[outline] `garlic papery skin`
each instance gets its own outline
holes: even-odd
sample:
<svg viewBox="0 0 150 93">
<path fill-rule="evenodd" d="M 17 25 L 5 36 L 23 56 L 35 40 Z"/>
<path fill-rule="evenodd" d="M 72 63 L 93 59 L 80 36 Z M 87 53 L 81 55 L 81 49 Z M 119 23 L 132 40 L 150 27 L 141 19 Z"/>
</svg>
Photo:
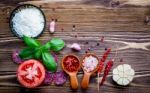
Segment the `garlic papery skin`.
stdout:
<svg viewBox="0 0 150 93">
<path fill-rule="evenodd" d="M 121 64 L 123 65 L 118 65 L 117 67 L 113 69 L 113 79 L 118 85 L 127 86 L 131 81 L 132 83 L 132 81 L 134 77 L 135 73 L 134 68 L 133 70 L 129 64 Z"/>
</svg>

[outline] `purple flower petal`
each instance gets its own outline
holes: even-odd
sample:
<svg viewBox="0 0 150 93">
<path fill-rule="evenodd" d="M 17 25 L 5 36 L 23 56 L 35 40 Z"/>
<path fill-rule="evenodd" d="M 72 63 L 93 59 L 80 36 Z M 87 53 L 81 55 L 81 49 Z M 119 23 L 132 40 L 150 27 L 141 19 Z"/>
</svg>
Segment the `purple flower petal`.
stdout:
<svg viewBox="0 0 150 93">
<path fill-rule="evenodd" d="M 67 81 L 67 77 L 66 73 L 65 73 L 62 71 L 58 72 L 56 72 L 54 76 L 54 81 L 55 85 L 59 85 L 58 86 L 62 85 Z"/>
<path fill-rule="evenodd" d="M 15 50 L 12 55 L 12 58 L 13 62 L 19 64 L 23 62 L 23 60 L 19 57 L 19 53 L 20 51 L 19 50 Z"/>
<path fill-rule="evenodd" d="M 49 85 L 53 82 L 54 74 L 50 72 L 47 71 L 45 75 L 45 78 L 43 82 L 43 85 Z"/>
</svg>

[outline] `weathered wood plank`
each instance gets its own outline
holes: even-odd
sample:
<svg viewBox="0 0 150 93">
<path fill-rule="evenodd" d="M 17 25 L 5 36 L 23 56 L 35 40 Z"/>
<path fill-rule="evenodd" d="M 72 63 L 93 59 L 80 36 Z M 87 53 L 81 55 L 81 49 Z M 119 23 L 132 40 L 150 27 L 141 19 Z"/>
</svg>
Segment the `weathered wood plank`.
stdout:
<svg viewBox="0 0 150 93">
<path fill-rule="evenodd" d="M 110 72 L 108 77 L 104 85 L 100 89 L 100 93 L 140 93 L 138 92 L 146 93 L 150 93 L 150 67 L 150 51 L 150 26 L 144 22 L 145 18 L 150 15 L 149 3 L 136 3 L 140 0 L 119 0 L 120 4 L 114 7 L 110 4 L 117 1 L 113 0 L 83 0 L 60 2 L 44 0 L 43 1 L 39 0 L 26 1 L 24 0 L 13 0 L 13 2 L 9 0 L 4 0 L 0 2 L 0 16 L 1 14 L 0 21 L 0 92 L 4 92 L 9 93 L 13 91 L 17 93 L 28 92 L 32 93 L 36 92 L 49 93 L 59 92 L 63 93 L 70 92 L 75 92 L 70 89 L 69 80 L 67 82 L 64 86 L 60 87 L 52 85 L 50 86 L 41 86 L 35 89 L 29 89 L 21 88 L 16 79 L 16 70 L 18 65 L 13 63 L 11 59 L 12 52 L 16 49 L 21 49 L 26 46 L 21 40 L 13 36 L 9 29 L 9 24 L 8 24 L 10 13 L 16 6 L 22 3 L 29 3 L 34 4 L 40 7 L 44 12 L 46 16 L 47 21 L 47 25 L 46 30 L 42 36 L 37 39 L 43 42 L 43 43 L 54 37 L 62 38 L 66 42 L 66 46 L 61 52 L 57 54 L 60 61 L 62 57 L 66 54 L 70 53 L 74 53 L 80 57 L 85 54 L 85 52 L 88 48 L 92 48 L 90 52 L 95 52 L 100 59 L 105 48 L 110 47 L 113 49 L 112 53 L 109 55 L 108 60 L 114 57 L 116 46 L 118 50 L 118 55 L 114 67 L 120 63 L 120 58 L 123 58 L 124 63 L 128 63 L 132 65 L 136 72 L 135 78 L 131 84 L 126 87 L 122 87 L 115 84 L 112 80 L 112 72 Z M 93 77 L 90 82 L 90 85 L 87 91 L 83 91 L 79 88 L 75 93 L 87 92 L 85 93 L 97 92 L 97 77 Z M 48 24 L 52 19 L 58 19 L 57 24 L 56 31 L 53 35 L 48 32 Z M 81 52 L 73 52 L 67 47 L 74 42 L 78 42 L 82 48 Z M 82 69 L 78 74 L 79 82 L 81 81 L 83 74 Z M 100 42 L 102 36 L 104 36 L 104 42 Z M 72 31 L 72 26 L 75 25 L 75 31 Z M 60 64 L 58 66 L 58 70 L 62 70 Z M 97 42 L 99 44 L 97 47 Z M 134 4 L 133 1 L 136 1 Z M 62 32 L 62 28 L 64 29 Z"/>
</svg>

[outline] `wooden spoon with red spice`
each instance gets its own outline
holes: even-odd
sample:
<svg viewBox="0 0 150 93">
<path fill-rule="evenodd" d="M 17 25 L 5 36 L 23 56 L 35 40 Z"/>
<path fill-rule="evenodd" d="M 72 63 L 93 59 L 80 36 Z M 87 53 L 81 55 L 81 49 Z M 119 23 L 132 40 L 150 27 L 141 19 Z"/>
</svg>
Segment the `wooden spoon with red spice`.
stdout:
<svg viewBox="0 0 150 93">
<path fill-rule="evenodd" d="M 77 76 L 76 76 L 79 69 L 80 69 L 81 65 L 80 61 L 78 57 L 72 54 L 71 54 L 69 55 L 68 55 L 64 57 L 63 56 L 62 63 L 63 64 L 61 64 L 64 71 L 70 76 L 70 80 L 71 88 L 73 89 L 77 89 L 78 87 L 78 83 Z"/>
<path fill-rule="evenodd" d="M 82 64 L 81 65 L 84 72 L 84 74 L 83 78 L 81 82 L 81 87 L 84 89 L 88 88 L 90 77 L 90 76 L 98 70 L 99 60 L 98 58 L 95 54 L 89 53 L 85 55 L 82 60 Z M 95 58 L 96 58 L 97 62 L 98 62 L 96 66 L 93 70 L 88 72 L 84 67 L 84 65 L 83 64 L 86 57 L 90 57 L 91 56 Z"/>
</svg>

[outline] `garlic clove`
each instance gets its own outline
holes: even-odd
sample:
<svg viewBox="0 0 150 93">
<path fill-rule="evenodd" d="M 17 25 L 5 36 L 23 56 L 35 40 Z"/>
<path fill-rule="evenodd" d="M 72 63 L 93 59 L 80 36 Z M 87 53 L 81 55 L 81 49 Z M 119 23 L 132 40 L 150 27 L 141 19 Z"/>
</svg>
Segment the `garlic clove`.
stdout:
<svg viewBox="0 0 150 93">
<path fill-rule="evenodd" d="M 130 71 L 130 69 L 129 69 L 125 71 L 124 70 L 124 74 L 128 76 Z"/>
<path fill-rule="evenodd" d="M 123 64 L 123 67 L 124 71 L 132 69 L 131 68 L 131 66 L 127 64 Z"/>
<path fill-rule="evenodd" d="M 124 72 L 124 77 L 126 77 L 127 79 L 128 76 L 129 75 Z"/>
<path fill-rule="evenodd" d="M 129 75 L 133 75 L 131 76 L 135 75 L 135 73 L 133 69 L 132 70 L 131 68 L 130 73 L 127 74 Z"/>
<path fill-rule="evenodd" d="M 118 70 L 116 69 L 114 69 L 113 72 L 113 74 L 118 74 Z"/>
<path fill-rule="evenodd" d="M 118 71 L 125 71 L 123 69 L 123 65 L 120 65 L 117 67 Z"/>
<path fill-rule="evenodd" d="M 55 31 L 55 22 L 56 21 L 52 20 L 49 25 L 49 29 L 50 33 L 54 33 Z"/>
<path fill-rule="evenodd" d="M 134 80 L 133 79 L 133 76 L 129 76 L 126 78 L 130 81 Z"/>
<path fill-rule="evenodd" d="M 121 79 L 120 77 L 117 81 L 117 84 L 122 85 L 123 81 L 122 77 Z"/>
<path fill-rule="evenodd" d="M 120 78 L 124 77 L 124 73 L 123 73 L 119 71 L 118 75 L 120 76 L 118 77 L 122 77 Z"/>
<path fill-rule="evenodd" d="M 119 75 L 113 75 L 113 79 L 114 81 L 118 81 L 120 79 Z"/>
<path fill-rule="evenodd" d="M 130 83 L 128 79 L 127 78 L 123 78 L 123 83 L 122 81 L 123 85 L 128 85 Z"/>
<path fill-rule="evenodd" d="M 69 47 L 72 49 L 78 51 L 82 50 L 81 49 L 80 45 L 78 43 L 74 43 Z M 85 60 L 86 60 L 86 59 L 85 58 Z"/>
</svg>

